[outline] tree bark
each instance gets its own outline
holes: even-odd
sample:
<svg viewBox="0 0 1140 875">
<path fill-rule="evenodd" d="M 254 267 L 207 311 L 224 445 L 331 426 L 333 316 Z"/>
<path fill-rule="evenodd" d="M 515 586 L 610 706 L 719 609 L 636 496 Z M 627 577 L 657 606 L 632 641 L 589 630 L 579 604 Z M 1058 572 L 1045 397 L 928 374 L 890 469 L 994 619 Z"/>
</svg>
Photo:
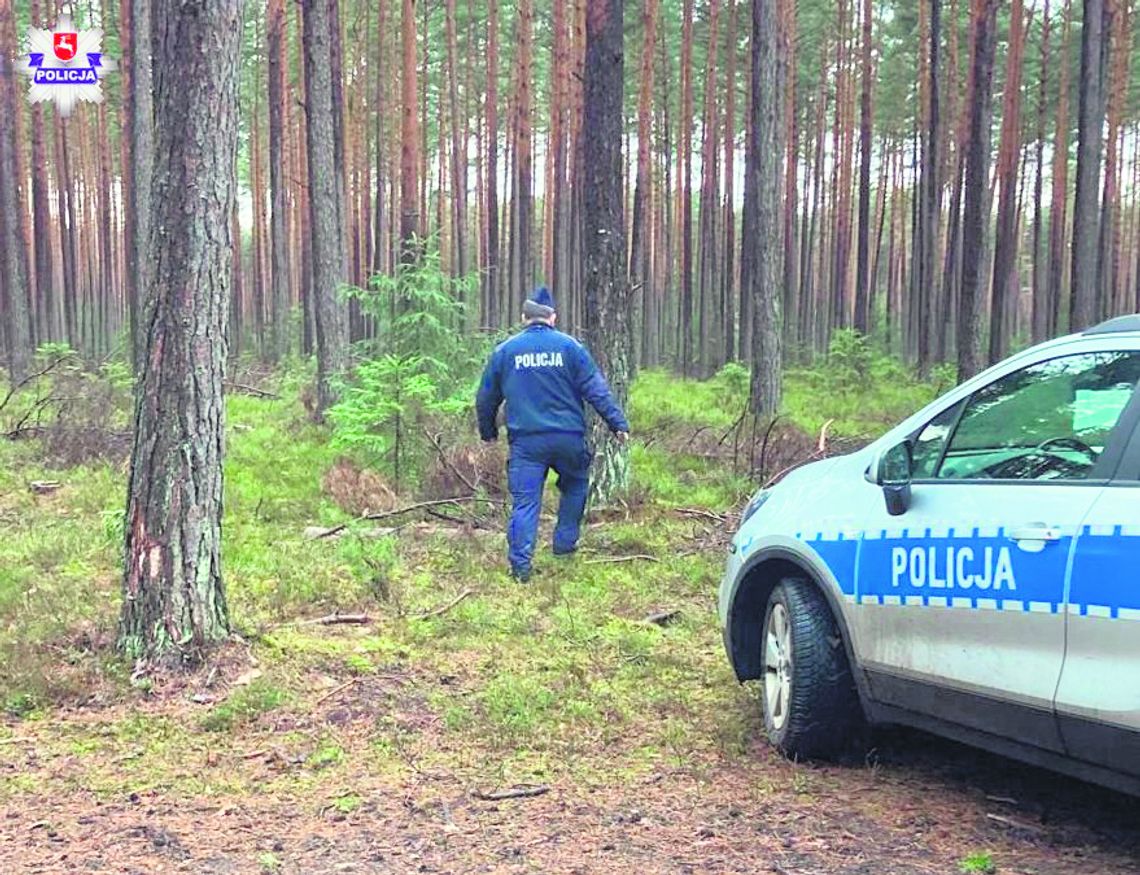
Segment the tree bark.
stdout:
<svg viewBox="0 0 1140 875">
<path fill-rule="evenodd" d="M 48 173 L 44 134 L 43 107 L 39 104 L 32 105 L 31 147 L 31 189 L 33 221 L 32 225 L 34 256 L 34 283 L 32 291 L 37 316 L 35 329 L 40 342 L 45 342 L 56 338 L 55 309 L 53 282 L 50 209 L 48 189 Z M 31 7 L 32 18 L 34 26 L 41 26 L 38 0 L 33 0 Z"/>
<path fill-rule="evenodd" d="M 221 571 L 222 466 L 224 450 L 225 317 L 230 289 L 233 241 L 229 225 L 237 188 L 234 167 L 237 143 L 241 5 L 237 0 L 159 0 L 154 7 L 155 50 L 171 63 L 156 68 L 154 98 L 157 138 L 154 170 L 152 244 L 155 262 L 149 275 L 151 307 L 146 333 L 145 366 L 138 388 L 125 539 L 125 567 L 118 647 L 130 656 L 178 663 L 199 657 L 207 647 L 228 637 L 228 615 Z"/>
<path fill-rule="evenodd" d="M 1047 335 L 1056 334 L 1060 328 L 1061 306 L 1064 288 L 1066 243 L 1068 239 L 1067 223 L 1068 218 L 1069 120 L 1069 94 L 1071 82 L 1069 63 L 1062 63 L 1053 151 L 1051 191 L 1049 257 L 1048 276 Z M 1063 16 L 1061 56 L 1068 60 L 1070 53 L 1071 29 L 1071 0 L 1066 0 Z"/>
<path fill-rule="evenodd" d="M 1082 23 L 1082 39 L 1078 133 L 1077 177 L 1074 204 L 1071 285 L 1070 329 L 1080 330 L 1090 326 L 1099 318 L 1102 290 L 1098 288 L 1098 253 L 1100 234 L 1100 209 L 1099 204 L 1101 168 L 1105 115 L 1105 71 L 1107 63 L 1107 42 L 1104 38 L 1105 0 L 1084 0 L 1084 15 Z"/>
<path fill-rule="evenodd" d="M 271 305 L 269 356 L 270 362 L 281 362 L 288 353 L 288 318 L 291 298 L 288 250 L 290 235 L 287 200 L 288 192 L 284 159 L 284 139 L 286 112 L 286 97 L 287 45 L 284 0 L 269 0 L 267 27 L 269 143 L 271 222 L 270 232 L 271 278 Z"/>
<path fill-rule="evenodd" d="M 585 332 L 587 344 L 608 379 L 619 404 L 626 405 L 632 350 L 622 196 L 622 116 L 624 81 L 623 0 L 588 0 L 586 23 L 586 55 L 584 75 L 584 130 L 590 133 L 583 138 L 585 274 Z M 629 448 L 609 435 L 605 425 L 595 420 L 593 437 L 596 453 L 590 493 L 594 504 L 607 504 L 627 488 L 629 476 Z"/>
<path fill-rule="evenodd" d="M 1048 106 L 1051 22 L 1050 11 L 1050 0 L 1045 0 L 1042 21 L 1040 68 L 1038 93 L 1035 156 L 1034 207 L 1032 239 L 1032 315 L 1031 330 L 1033 343 L 1042 343 L 1049 336 L 1049 316 L 1047 282 L 1047 272 L 1048 251 L 1043 251 L 1044 205 L 1043 201 L 1044 155 Z"/>
<path fill-rule="evenodd" d="M 499 307 L 499 254 L 498 141 L 499 137 L 498 122 L 498 0 L 487 0 L 487 79 L 485 100 L 486 110 L 486 144 L 487 166 L 485 177 L 486 193 L 486 228 L 485 293 L 484 321 L 488 327 L 498 329 L 504 320 Z"/>
<path fill-rule="evenodd" d="M 418 260 L 418 237 L 421 218 L 419 214 L 419 184 L 418 180 L 420 137 L 417 111 L 418 93 L 417 89 L 415 0 L 403 0 L 403 9 L 401 29 L 402 63 L 402 85 L 401 170 L 400 201 L 401 211 L 400 234 L 400 259 L 402 264 L 411 264 Z"/>
<path fill-rule="evenodd" d="M 860 129 L 860 163 L 858 217 L 857 259 L 854 328 L 865 335 L 870 330 L 870 261 L 869 244 L 871 196 L 872 104 L 873 69 L 872 64 L 872 0 L 864 0 L 862 18 L 862 79 Z"/>
<path fill-rule="evenodd" d="M 651 120 L 654 66 L 659 0 L 644 0 L 642 16 L 643 34 L 637 116 L 637 160 L 632 217 L 630 272 L 630 280 L 638 289 L 635 297 L 643 303 L 640 311 L 642 323 L 642 350 L 641 363 L 649 367 L 656 365 L 658 354 L 655 344 L 656 339 L 646 326 L 651 323 L 655 312 L 652 291 L 652 240 L 650 231 L 651 213 Z"/>
<path fill-rule="evenodd" d="M 335 383 L 344 369 L 347 355 L 347 334 L 344 317 L 336 296 L 346 275 L 340 212 L 338 205 L 338 182 L 340 172 L 335 163 L 335 117 L 333 111 L 333 85 L 330 67 L 330 36 L 329 5 L 327 0 L 303 0 L 304 48 L 310 223 L 312 246 L 312 303 L 317 361 L 317 415 L 319 419 L 336 400 Z"/>
<path fill-rule="evenodd" d="M 758 417 L 773 417 L 780 411 L 782 382 L 781 317 L 781 263 L 780 196 L 782 148 L 781 87 L 778 59 L 780 26 L 777 0 L 753 0 L 751 44 L 752 69 L 751 106 L 752 140 L 747 162 L 747 173 L 755 179 L 756 225 L 754 236 L 745 243 L 756 250 L 751 282 L 753 327 L 750 409 Z"/>
<path fill-rule="evenodd" d="M 0 286 L 4 294 L 0 301 L 5 316 L 8 375 L 12 383 L 18 382 L 27 374 L 32 354 L 32 327 L 25 240 L 22 227 L 23 203 L 18 155 L 21 144 L 17 137 L 16 120 L 21 109 L 17 80 L 7 59 L 16 56 L 16 41 L 15 24 L 11 0 L 0 0 L 0 85 Z"/>
<path fill-rule="evenodd" d="M 453 274 L 464 278 L 467 273 L 466 250 L 466 206 L 467 168 L 465 140 L 461 122 L 457 80 L 457 40 L 455 0 L 446 0 L 447 62 L 451 133 L 451 166 L 453 245 L 455 255 Z"/>
<path fill-rule="evenodd" d="M 1016 263 L 1018 243 L 1017 199 L 1019 158 L 1021 150 L 1021 73 L 1024 51 L 1023 0 L 1012 0 L 1011 6 L 1009 47 L 1004 87 L 1001 132 L 997 172 L 999 189 L 997 231 L 995 245 L 990 321 L 989 362 L 996 363 L 1008 355 L 1012 316 L 1019 291 Z"/>
<path fill-rule="evenodd" d="M 987 234 L 990 210 L 989 183 L 989 161 L 992 115 L 992 84 L 996 39 L 996 15 L 998 0 L 971 0 L 974 32 L 971 67 L 971 92 L 969 96 L 970 132 L 968 140 L 964 193 L 963 238 L 964 265 L 959 304 L 958 376 L 963 382 L 981 371 L 983 361 L 981 345 L 981 292 L 985 276 Z"/>
<path fill-rule="evenodd" d="M 680 349 L 682 374 L 692 376 L 694 372 L 693 337 L 694 301 L 693 287 L 692 192 L 692 132 L 693 98 L 692 74 L 693 58 L 693 12 L 694 0 L 684 0 L 681 63 L 681 108 L 678 173 L 681 177 L 677 186 L 677 195 L 680 201 L 681 251 L 681 312 L 679 321 L 681 336 Z"/>
</svg>

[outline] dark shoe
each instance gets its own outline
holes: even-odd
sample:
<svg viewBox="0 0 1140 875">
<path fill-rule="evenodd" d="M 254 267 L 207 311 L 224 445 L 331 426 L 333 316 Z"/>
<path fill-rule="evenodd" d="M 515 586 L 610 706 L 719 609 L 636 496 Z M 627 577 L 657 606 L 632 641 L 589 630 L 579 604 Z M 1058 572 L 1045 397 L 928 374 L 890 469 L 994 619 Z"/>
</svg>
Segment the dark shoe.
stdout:
<svg viewBox="0 0 1140 875">
<path fill-rule="evenodd" d="M 568 549 L 563 549 L 553 548 L 553 555 L 560 558 L 565 558 L 573 556 L 577 551 L 577 545 Z"/>
<path fill-rule="evenodd" d="M 531 568 L 513 568 L 512 566 L 510 573 L 512 578 L 519 583 L 527 583 L 531 576 Z"/>
</svg>

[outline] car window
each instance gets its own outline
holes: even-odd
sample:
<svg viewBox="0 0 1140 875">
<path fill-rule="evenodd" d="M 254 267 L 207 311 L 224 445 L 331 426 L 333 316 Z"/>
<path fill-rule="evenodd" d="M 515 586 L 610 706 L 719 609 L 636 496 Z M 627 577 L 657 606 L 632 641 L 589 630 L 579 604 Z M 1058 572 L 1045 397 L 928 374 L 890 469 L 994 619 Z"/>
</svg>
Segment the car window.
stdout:
<svg viewBox="0 0 1140 875">
<path fill-rule="evenodd" d="M 943 451 L 966 400 L 963 400 L 940 414 L 922 429 L 914 441 L 914 463 L 912 475 L 914 479 L 928 479 L 933 478 L 941 460 Z"/>
<path fill-rule="evenodd" d="M 1049 360 L 1011 374 L 976 392 L 967 402 L 936 475 L 941 479 L 985 479 L 1078 480 L 1088 478 L 1140 380 L 1140 352 L 1108 352 L 1076 355 Z"/>
</svg>

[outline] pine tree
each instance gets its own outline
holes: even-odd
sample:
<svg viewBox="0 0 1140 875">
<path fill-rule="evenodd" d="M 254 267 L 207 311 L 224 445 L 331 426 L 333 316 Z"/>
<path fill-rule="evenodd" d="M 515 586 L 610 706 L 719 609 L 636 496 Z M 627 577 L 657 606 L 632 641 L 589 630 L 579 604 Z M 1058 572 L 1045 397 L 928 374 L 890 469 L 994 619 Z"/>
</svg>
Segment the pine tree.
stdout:
<svg viewBox="0 0 1140 875">
<path fill-rule="evenodd" d="M 237 197 L 235 166 L 238 120 L 238 81 L 241 5 L 237 0 L 157 0 L 154 7 L 154 46 L 167 62 L 155 69 L 154 100 L 156 124 L 152 240 L 156 259 L 148 276 L 150 301 L 143 369 L 138 386 L 125 541 L 125 563 L 119 645 L 127 655 L 176 663 L 198 658 L 207 647 L 228 637 L 229 622 L 221 571 L 222 470 L 224 438 L 223 376 L 226 348 L 224 331 L 234 245 L 228 223 Z M 216 53 L 201 53 L 202 44 L 216 48 Z"/>
</svg>

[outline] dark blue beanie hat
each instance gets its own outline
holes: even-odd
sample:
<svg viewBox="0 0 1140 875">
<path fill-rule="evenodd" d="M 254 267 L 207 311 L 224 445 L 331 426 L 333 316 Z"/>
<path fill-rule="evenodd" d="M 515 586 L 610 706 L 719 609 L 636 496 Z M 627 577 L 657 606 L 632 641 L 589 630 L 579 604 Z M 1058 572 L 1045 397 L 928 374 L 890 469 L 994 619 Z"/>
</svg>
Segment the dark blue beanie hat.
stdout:
<svg viewBox="0 0 1140 875">
<path fill-rule="evenodd" d="M 550 292 L 544 285 L 536 289 L 523 304 L 523 316 L 528 319 L 548 319 L 555 314 L 554 300 Z"/>
</svg>

